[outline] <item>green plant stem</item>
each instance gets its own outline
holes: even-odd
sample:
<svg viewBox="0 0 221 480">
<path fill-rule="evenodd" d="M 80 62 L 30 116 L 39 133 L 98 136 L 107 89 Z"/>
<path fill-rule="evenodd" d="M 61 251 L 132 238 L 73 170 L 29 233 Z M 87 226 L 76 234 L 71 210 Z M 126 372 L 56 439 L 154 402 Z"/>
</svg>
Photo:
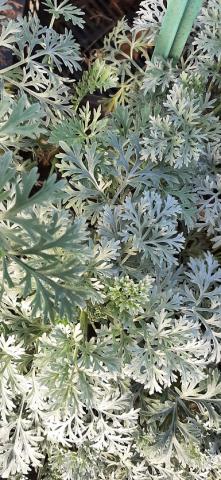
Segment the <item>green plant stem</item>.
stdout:
<svg viewBox="0 0 221 480">
<path fill-rule="evenodd" d="M 55 21 L 56 19 L 55 15 L 53 13 L 49 26 L 49 28 L 52 29 Z"/>
<path fill-rule="evenodd" d="M 10 77 L 4 76 L 4 80 L 9 83 L 13 85 L 17 88 L 21 90 L 21 88 L 29 95 L 35 97 L 37 100 L 42 101 L 41 94 L 39 94 L 33 90 L 31 90 L 27 87 L 16 81 L 11 79 Z M 55 105 L 55 102 L 51 101 L 49 98 L 45 97 L 44 100 L 48 105 Z"/>
<path fill-rule="evenodd" d="M 32 61 L 38 58 L 47 54 L 45 51 L 43 51 L 38 53 L 37 53 L 29 57 L 26 57 L 25 59 L 18 62 L 10 66 L 0 70 L 0 75 L 4 76 L 6 74 L 10 71 L 22 66 L 26 64 L 30 61 Z"/>
<path fill-rule="evenodd" d="M 111 204 L 113 205 L 115 204 L 117 199 L 122 192 L 125 188 L 127 185 L 128 178 L 125 178 L 124 182 L 122 184 L 116 192 L 112 200 L 111 199 Z"/>
<path fill-rule="evenodd" d="M 136 61 L 124 52 L 122 51 L 120 51 L 120 53 L 125 59 L 129 60 L 136 69 L 143 75 L 144 72 L 142 68 L 138 65 Z"/>
<path fill-rule="evenodd" d="M 80 317 L 80 321 L 81 329 L 85 339 L 87 339 L 88 325 L 88 317 L 87 313 L 83 310 L 81 310 Z"/>
<path fill-rule="evenodd" d="M 213 110 L 213 114 L 215 114 L 215 115 L 221 111 L 221 104 L 217 105 L 217 107 Z"/>
</svg>

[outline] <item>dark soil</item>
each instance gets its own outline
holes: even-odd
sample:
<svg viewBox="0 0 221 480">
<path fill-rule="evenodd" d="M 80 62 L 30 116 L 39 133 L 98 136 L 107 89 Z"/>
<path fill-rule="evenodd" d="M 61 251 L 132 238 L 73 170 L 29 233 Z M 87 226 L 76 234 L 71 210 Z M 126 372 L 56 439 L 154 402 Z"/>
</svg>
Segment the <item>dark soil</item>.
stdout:
<svg viewBox="0 0 221 480">
<path fill-rule="evenodd" d="M 71 26 L 64 21 L 60 20 L 56 22 L 56 29 L 59 31 L 63 31 L 66 25 L 67 27 L 72 29 L 74 35 L 81 47 L 82 54 L 87 54 L 93 49 L 102 48 L 103 37 L 111 31 L 116 24 L 118 20 L 125 16 L 127 17 L 129 21 L 133 19 L 135 12 L 139 9 L 140 0 L 73 0 L 74 6 L 81 8 L 85 15 L 84 14 L 85 25 L 83 30 L 75 26 L 71 28 Z M 47 25 L 49 21 L 49 17 L 45 13 L 40 4 L 39 15 L 42 24 Z M 33 2 L 33 0 L 28 0 L 29 2 Z"/>
</svg>

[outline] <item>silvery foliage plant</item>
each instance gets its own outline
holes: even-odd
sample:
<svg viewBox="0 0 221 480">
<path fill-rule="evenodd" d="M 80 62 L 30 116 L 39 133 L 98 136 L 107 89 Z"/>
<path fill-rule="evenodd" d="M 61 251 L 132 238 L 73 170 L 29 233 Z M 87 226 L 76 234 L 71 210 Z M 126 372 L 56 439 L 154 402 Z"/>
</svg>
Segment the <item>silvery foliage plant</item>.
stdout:
<svg viewBox="0 0 221 480">
<path fill-rule="evenodd" d="M 221 384 L 220 373 L 221 351 L 221 269 L 220 265 L 221 229 L 220 113 L 221 5 L 219 0 L 207 0 L 196 22 L 183 55 L 178 64 L 158 58 L 151 62 L 151 54 L 165 11 L 165 2 L 144 0 L 131 29 L 124 18 L 104 41 L 104 45 L 77 83 L 70 82 L 63 72 L 79 68 L 79 48 L 70 32 L 59 34 L 52 28 L 60 15 L 74 24 L 83 26 L 81 12 L 64 0 L 59 5 L 52 0 L 47 0 L 46 8 L 51 15 L 50 27 L 42 27 L 36 16 L 8 21 L 2 13 L 0 44 L 12 52 L 15 63 L 1 70 L 0 138 L 1 148 L 0 175 L 0 254 L 2 266 L 0 276 L 0 365 L 0 474 L 3 479 L 28 480 L 35 471 L 37 480 L 213 480 L 221 477 Z M 37 146 L 43 138 L 51 150 L 59 150 L 53 161 L 53 171 L 40 186 L 37 167 L 33 165 Z M 94 110 L 83 99 L 98 90 L 106 100 Z M 1 10 L 7 7 L 1 0 Z"/>
</svg>

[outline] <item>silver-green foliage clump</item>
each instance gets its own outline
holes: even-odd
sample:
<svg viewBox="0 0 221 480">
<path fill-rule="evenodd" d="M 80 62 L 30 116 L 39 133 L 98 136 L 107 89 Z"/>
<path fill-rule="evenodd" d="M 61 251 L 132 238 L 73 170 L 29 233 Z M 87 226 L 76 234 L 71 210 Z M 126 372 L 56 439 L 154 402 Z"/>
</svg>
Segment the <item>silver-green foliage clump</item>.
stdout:
<svg viewBox="0 0 221 480">
<path fill-rule="evenodd" d="M 48 0 L 46 7 L 52 16 L 50 28 L 41 27 L 36 17 L 14 21 L 2 20 L 0 45 L 9 48 L 15 56 L 14 65 L 1 70 L 0 139 L 1 149 L 0 172 L 0 255 L 1 259 L 0 290 L 1 299 L 0 366 L 0 476 L 12 480 L 27 480 L 32 469 L 43 480 L 212 480 L 221 478 L 221 382 L 220 373 L 221 351 L 221 277 L 220 256 L 221 238 L 220 103 L 221 9 L 219 0 L 206 1 L 193 29 L 183 57 L 178 64 L 158 58 L 151 62 L 151 52 L 165 9 L 164 1 L 143 0 L 132 30 L 123 19 L 104 41 L 104 47 L 80 81 L 72 85 L 62 74 L 62 69 L 79 68 L 79 48 L 70 32 L 60 35 L 52 28 L 59 15 L 82 27 L 81 12 L 64 1 L 60 5 Z M 49 178 L 39 185 L 37 168 L 33 165 L 41 142 L 59 149 Z M 92 109 L 84 97 L 98 91 L 107 96 L 101 107 Z"/>
</svg>

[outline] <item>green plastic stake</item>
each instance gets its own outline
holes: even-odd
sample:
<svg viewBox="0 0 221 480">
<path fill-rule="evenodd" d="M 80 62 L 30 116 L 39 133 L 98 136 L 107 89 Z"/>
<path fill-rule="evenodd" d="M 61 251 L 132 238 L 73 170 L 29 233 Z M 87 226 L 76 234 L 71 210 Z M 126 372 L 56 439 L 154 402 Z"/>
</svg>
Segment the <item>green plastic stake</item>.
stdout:
<svg viewBox="0 0 221 480">
<path fill-rule="evenodd" d="M 184 13 L 181 21 L 173 44 L 170 52 L 169 56 L 175 60 L 178 60 L 182 54 L 184 48 L 191 31 L 193 24 L 201 9 L 204 0 L 189 0 Z"/>
<path fill-rule="evenodd" d="M 162 57 L 166 59 L 169 57 L 177 60 L 181 55 L 192 28 L 193 23 L 201 8 L 203 0 L 168 0 L 168 5 L 166 13 L 163 20 L 162 25 L 156 44 L 152 58 L 157 57 Z"/>
<path fill-rule="evenodd" d="M 186 7 L 189 0 L 169 0 L 167 10 L 163 20 L 160 32 L 157 39 L 153 55 L 153 57 L 157 56 L 158 57 L 163 57 L 167 59 L 170 53 L 170 51 L 174 42 L 176 34 L 183 16 Z"/>
</svg>

